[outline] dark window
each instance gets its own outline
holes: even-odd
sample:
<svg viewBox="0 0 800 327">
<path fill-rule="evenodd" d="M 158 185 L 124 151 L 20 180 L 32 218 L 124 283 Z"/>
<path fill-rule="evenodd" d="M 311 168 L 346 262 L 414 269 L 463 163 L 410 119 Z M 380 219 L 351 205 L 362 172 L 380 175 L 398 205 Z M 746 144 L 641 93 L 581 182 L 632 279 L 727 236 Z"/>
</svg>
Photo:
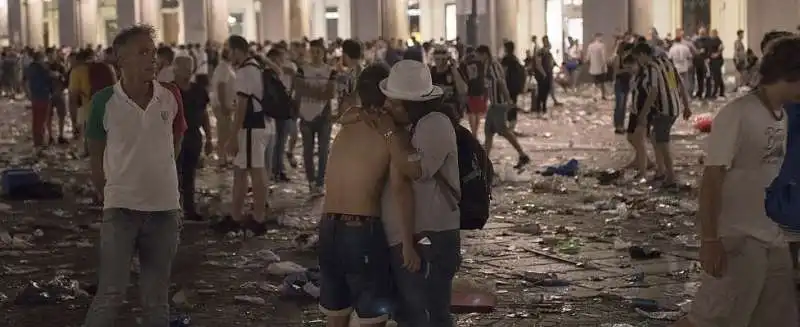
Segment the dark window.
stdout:
<svg viewBox="0 0 800 327">
<path fill-rule="evenodd" d="M 171 8 L 178 8 L 180 5 L 180 0 L 162 0 L 162 8 L 166 9 Z"/>
<path fill-rule="evenodd" d="M 709 28 L 711 16 L 710 7 L 710 0 L 682 0 L 683 4 L 682 9 L 682 25 L 686 34 L 689 35 L 695 35 L 699 27 L 704 27 Z"/>
</svg>

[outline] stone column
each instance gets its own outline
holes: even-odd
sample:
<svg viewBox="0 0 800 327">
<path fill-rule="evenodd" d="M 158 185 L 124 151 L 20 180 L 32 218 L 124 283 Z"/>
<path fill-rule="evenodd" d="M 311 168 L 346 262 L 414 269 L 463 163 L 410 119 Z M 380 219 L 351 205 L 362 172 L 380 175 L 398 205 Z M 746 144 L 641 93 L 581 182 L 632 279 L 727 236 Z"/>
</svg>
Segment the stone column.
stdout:
<svg viewBox="0 0 800 327">
<path fill-rule="evenodd" d="M 23 29 L 22 4 L 22 0 L 8 0 L 7 7 L 8 12 L 7 17 L 9 33 L 9 41 L 11 45 L 22 45 L 23 41 Z"/>
<path fill-rule="evenodd" d="M 155 36 L 156 42 L 160 42 L 163 38 L 163 33 L 161 23 L 162 18 L 161 15 L 161 0 L 134 0 L 136 1 L 138 17 L 138 23 L 149 25 L 155 29 Z"/>
<path fill-rule="evenodd" d="M 262 31 L 261 32 L 262 38 L 275 42 L 281 41 L 282 40 L 289 41 L 289 5 L 287 0 L 261 0 L 261 18 L 262 22 L 261 27 Z"/>
<path fill-rule="evenodd" d="M 207 16 L 209 5 L 213 5 L 212 0 L 184 0 L 181 5 L 181 15 L 183 16 L 184 42 L 187 43 L 205 43 L 208 39 L 208 18 Z"/>
<path fill-rule="evenodd" d="M 289 37 L 292 41 L 296 40 L 300 40 L 304 37 L 309 37 L 310 20 L 308 4 L 308 0 L 290 0 L 288 5 L 289 9 Z"/>
<path fill-rule="evenodd" d="M 351 0 L 350 7 L 351 37 L 365 42 L 377 39 L 381 36 L 381 0 Z"/>
<path fill-rule="evenodd" d="M 116 4 L 117 24 L 120 30 L 130 27 L 134 25 L 139 21 L 138 8 L 137 2 L 140 0 L 116 0 Z"/>
<path fill-rule="evenodd" d="M 58 14 L 59 44 L 74 47 L 80 46 L 78 28 L 78 12 L 76 3 L 72 0 L 59 0 L 58 7 Z"/>
<path fill-rule="evenodd" d="M 79 17 L 78 21 L 80 34 L 78 41 L 81 46 L 88 44 L 97 45 L 100 41 L 100 36 L 98 32 L 98 23 L 99 11 L 98 0 L 82 0 L 79 2 L 78 11 Z M 102 39 L 106 39 L 104 35 Z"/>
<path fill-rule="evenodd" d="M 206 12 L 207 23 L 206 24 L 207 30 L 206 34 L 207 40 L 221 44 L 224 43 L 229 33 L 228 21 L 229 13 L 228 0 L 209 0 Z M 264 10 L 262 5 L 262 14 Z"/>
<path fill-rule="evenodd" d="M 410 30 L 407 13 L 408 7 L 406 0 L 383 0 L 383 5 L 381 9 L 381 26 L 382 36 L 387 39 L 394 38 L 405 40 L 409 38 L 410 34 Z"/>
<path fill-rule="evenodd" d="M 584 29 L 583 37 L 584 45 L 588 45 L 589 41 L 594 39 L 595 33 L 603 33 L 604 36 L 603 41 L 609 51 L 613 49 L 615 34 L 621 34 L 629 29 L 629 0 L 604 0 L 602 1 L 584 1 L 582 8 L 582 13 Z"/>
<path fill-rule="evenodd" d="M 44 18 L 44 7 L 43 0 L 27 0 L 27 11 L 26 15 L 27 29 L 27 45 L 36 48 L 44 46 L 44 25 L 42 21 Z"/>
<path fill-rule="evenodd" d="M 518 12 L 518 0 L 495 0 L 493 10 L 494 8 L 493 22 L 494 20 L 494 32 L 492 46 L 492 52 L 502 48 L 504 40 L 516 41 L 517 37 L 518 22 L 517 18 Z"/>
<path fill-rule="evenodd" d="M 653 26 L 653 18 L 654 14 L 653 9 L 653 0 L 629 0 L 630 10 L 629 8 L 630 28 L 632 32 L 642 35 L 647 35 Z M 667 13 L 659 13 L 659 15 L 665 14 Z"/>
</svg>

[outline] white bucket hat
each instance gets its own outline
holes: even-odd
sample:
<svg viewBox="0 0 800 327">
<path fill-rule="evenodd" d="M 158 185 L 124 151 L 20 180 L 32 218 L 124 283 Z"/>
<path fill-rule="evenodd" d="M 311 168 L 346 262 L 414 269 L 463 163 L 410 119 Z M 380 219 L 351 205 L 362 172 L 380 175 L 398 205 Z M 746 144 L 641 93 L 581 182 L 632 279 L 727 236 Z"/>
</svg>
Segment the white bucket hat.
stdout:
<svg viewBox="0 0 800 327">
<path fill-rule="evenodd" d="M 439 87 L 432 84 L 432 78 L 429 68 L 424 64 L 418 61 L 412 60 L 401 60 L 394 65 L 390 71 L 389 77 L 381 81 L 379 85 L 380 89 L 384 95 L 391 99 L 403 100 L 419 102 L 440 98 L 443 94 L 443 90 Z"/>
</svg>

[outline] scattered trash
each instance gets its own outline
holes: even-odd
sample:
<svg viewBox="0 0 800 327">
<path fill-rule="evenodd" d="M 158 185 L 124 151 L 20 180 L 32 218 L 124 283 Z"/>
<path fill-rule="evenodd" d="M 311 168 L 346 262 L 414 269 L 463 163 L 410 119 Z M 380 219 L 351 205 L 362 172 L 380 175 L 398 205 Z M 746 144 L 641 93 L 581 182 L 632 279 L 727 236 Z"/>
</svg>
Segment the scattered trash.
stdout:
<svg viewBox="0 0 800 327">
<path fill-rule="evenodd" d="M 47 282 L 42 283 L 31 281 L 16 297 L 14 303 L 17 305 L 22 305 L 26 306 L 55 304 L 72 300 L 78 297 L 84 296 L 88 296 L 87 292 L 81 289 L 78 281 L 70 279 L 64 276 L 58 276 Z"/>
<path fill-rule="evenodd" d="M 662 311 L 650 312 L 637 308 L 634 310 L 639 314 L 648 318 L 656 320 L 661 320 L 676 321 L 685 314 L 678 311 Z"/>
<path fill-rule="evenodd" d="M 319 297 L 319 281 L 320 277 L 318 269 L 310 269 L 303 272 L 298 272 L 287 275 L 279 289 L 282 296 L 293 298 L 309 297 L 315 299 Z"/>
<path fill-rule="evenodd" d="M 291 274 L 298 273 L 302 273 L 306 272 L 306 268 L 296 263 L 289 261 L 285 261 L 281 262 L 277 262 L 270 264 L 267 268 L 267 273 L 271 275 L 284 277 Z"/>
<path fill-rule="evenodd" d="M 246 296 L 241 295 L 233 297 L 235 301 L 241 303 L 246 303 L 260 305 L 266 305 L 266 301 L 263 298 L 254 296 Z"/>
<path fill-rule="evenodd" d="M 660 258 L 662 253 L 658 249 L 652 248 L 648 248 L 640 246 L 632 246 L 627 250 L 629 250 L 629 254 L 632 259 L 639 260 L 646 260 L 651 259 Z"/>
<path fill-rule="evenodd" d="M 170 327 L 189 327 L 191 324 L 191 319 L 189 315 L 187 314 L 182 314 L 180 315 L 174 316 L 170 318 Z"/>
</svg>

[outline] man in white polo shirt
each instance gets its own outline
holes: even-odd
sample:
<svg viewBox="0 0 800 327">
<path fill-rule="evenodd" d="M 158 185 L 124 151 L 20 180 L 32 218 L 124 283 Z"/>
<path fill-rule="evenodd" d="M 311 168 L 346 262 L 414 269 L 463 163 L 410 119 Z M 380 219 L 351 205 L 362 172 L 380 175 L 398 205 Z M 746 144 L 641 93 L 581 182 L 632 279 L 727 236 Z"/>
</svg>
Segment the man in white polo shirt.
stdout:
<svg viewBox="0 0 800 327">
<path fill-rule="evenodd" d="M 156 82 L 156 50 L 152 27 L 137 25 L 119 32 L 113 43 L 121 75 L 119 82 L 96 93 L 92 99 L 85 132 L 89 146 L 92 181 L 104 204 L 98 289 L 86 318 L 85 327 L 105 327 L 114 325 L 118 310 L 124 302 L 129 281 L 129 264 L 134 253 L 138 252 L 141 264 L 141 273 L 139 279 L 143 319 L 140 326 L 155 327 L 167 326 L 169 322 L 168 293 L 172 260 L 177 249 L 180 220 L 179 192 L 175 160 L 186 124 L 183 114 L 183 106 L 173 85 Z"/>
<path fill-rule="evenodd" d="M 234 88 L 237 98 L 233 125 L 237 131 L 231 134 L 226 143 L 226 148 L 234 158 L 234 176 L 232 196 L 231 214 L 215 225 L 214 229 L 221 232 L 238 231 L 244 229 L 248 229 L 258 236 L 266 233 L 265 221 L 266 217 L 266 199 L 267 193 L 265 163 L 265 151 L 271 134 L 274 134 L 274 122 L 264 114 L 260 101 L 263 96 L 262 66 L 255 58 L 250 55 L 249 44 L 245 38 L 234 34 L 226 41 L 231 61 L 237 68 L 234 80 Z M 244 219 L 245 199 L 248 187 L 248 176 L 250 180 L 253 194 L 253 216 L 246 220 Z"/>
</svg>

